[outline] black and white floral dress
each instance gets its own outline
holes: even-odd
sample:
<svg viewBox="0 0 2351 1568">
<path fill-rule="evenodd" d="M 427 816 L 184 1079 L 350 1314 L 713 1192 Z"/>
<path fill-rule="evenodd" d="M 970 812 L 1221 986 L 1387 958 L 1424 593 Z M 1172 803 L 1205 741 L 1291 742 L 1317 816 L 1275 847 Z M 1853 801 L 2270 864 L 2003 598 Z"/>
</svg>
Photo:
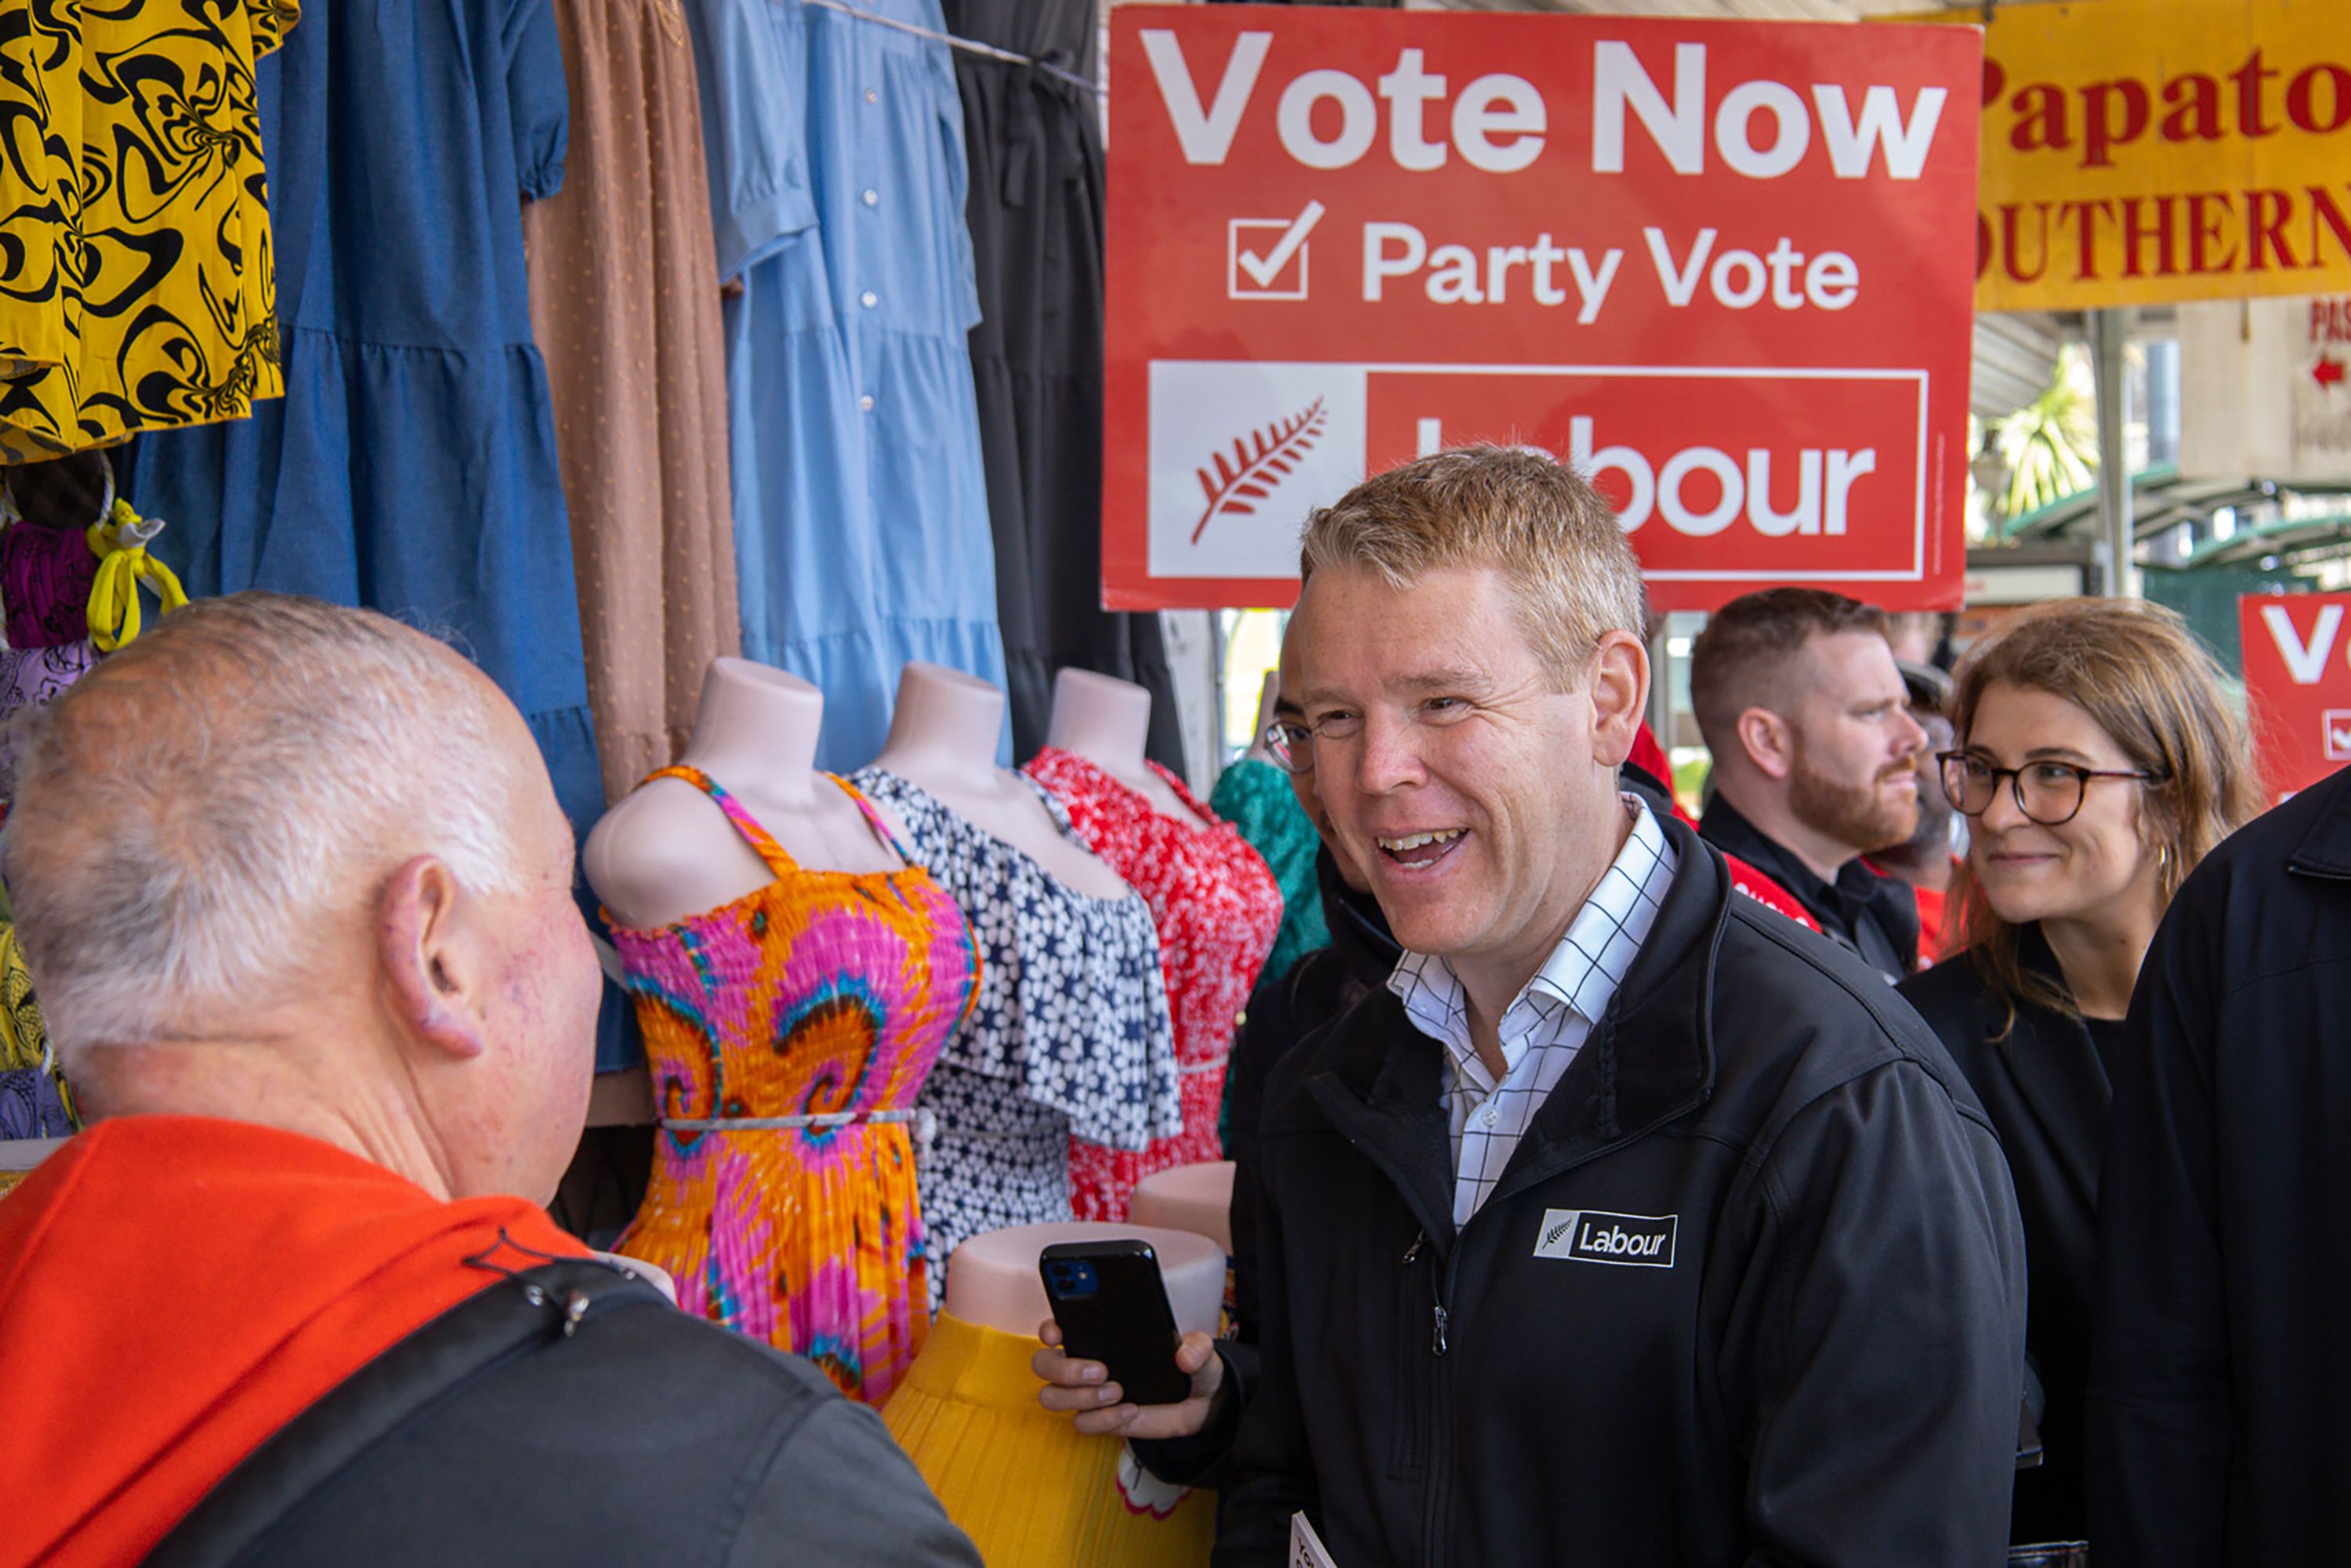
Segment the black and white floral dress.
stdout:
<svg viewBox="0 0 2351 1568">
<path fill-rule="evenodd" d="M 1183 1127 L 1180 1089 L 1167 996 L 1152 910 L 1139 894 L 1097 899 L 1071 890 L 1020 849 L 987 833 L 907 779 L 871 767 L 852 777 L 855 788 L 889 809 L 905 829 L 905 846 L 963 907 L 982 958 L 977 1002 L 941 1051 L 916 1103 L 937 1120 L 936 1138 L 917 1166 L 935 1308 L 944 1289 L 947 1255 L 969 1236 L 1010 1226 L 1070 1220 L 1070 1139 L 1137 1152 Z M 1061 800 L 1025 777 L 1065 837 L 1082 847 Z"/>
</svg>

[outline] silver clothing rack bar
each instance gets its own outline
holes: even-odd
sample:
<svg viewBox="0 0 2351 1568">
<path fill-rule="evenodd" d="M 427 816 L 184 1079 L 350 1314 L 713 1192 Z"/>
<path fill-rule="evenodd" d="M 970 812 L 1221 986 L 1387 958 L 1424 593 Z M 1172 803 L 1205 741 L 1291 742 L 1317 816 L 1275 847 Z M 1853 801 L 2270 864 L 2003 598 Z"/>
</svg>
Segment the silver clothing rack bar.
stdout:
<svg viewBox="0 0 2351 1568">
<path fill-rule="evenodd" d="M 1099 84 L 1049 62 L 951 34 L 931 29 L 881 15 L 844 0 L 800 0 L 804 4 L 845 15 L 860 21 L 897 30 L 977 56 L 1029 67 L 1076 88 L 1099 96 L 1102 90 Z"/>
<path fill-rule="evenodd" d="M 775 1117 L 705 1118 L 661 1118 L 657 1124 L 667 1133 L 684 1134 L 835 1129 L 851 1126 L 911 1123 L 914 1158 L 918 1166 L 928 1163 L 941 1127 L 935 1113 L 926 1107 L 905 1108 Z"/>
<path fill-rule="evenodd" d="M 667 1130 L 684 1132 L 823 1129 L 871 1124 L 918 1123 L 928 1113 L 912 1108 L 776 1117 L 675 1119 L 663 1118 L 659 1124 Z"/>
</svg>

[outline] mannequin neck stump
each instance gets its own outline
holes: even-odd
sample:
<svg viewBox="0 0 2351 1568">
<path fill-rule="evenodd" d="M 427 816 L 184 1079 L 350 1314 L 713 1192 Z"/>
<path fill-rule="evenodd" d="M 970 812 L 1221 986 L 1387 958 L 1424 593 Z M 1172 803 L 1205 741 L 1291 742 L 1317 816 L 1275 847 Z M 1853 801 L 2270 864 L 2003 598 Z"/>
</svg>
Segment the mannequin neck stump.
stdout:
<svg viewBox="0 0 2351 1568">
<path fill-rule="evenodd" d="M 876 835 L 851 796 L 811 767 L 821 723 L 822 699 L 816 688 L 795 676 L 738 659 L 715 660 L 705 678 L 695 733 L 680 762 L 700 771 L 733 797 L 801 869 L 862 873 L 895 871 L 904 863 Z M 632 929 L 651 929 L 724 905 L 767 885 L 777 875 L 712 799 L 684 779 L 649 779 L 609 810 L 590 832 L 582 858 L 589 884 L 616 922 Z"/>
<path fill-rule="evenodd" d="M 742 659 L 725 657 L 714 661 L 706 673 L 699 701 L 695 727 L 681 761 L 722 780 L 745 783 L 767 777 L 794 780 L 803 800 L 813 791 L 808 784 L 821 729 L 822 695 L 816 687 L 797 676 Z"/>
<path fill-rule="evenodd" d="M 1151 714 L 1151 695 L 1142 686 L 1088 671 L 1066 668 L 1058 673 L 1048 745 L 1082 758 L 1147 799 L 1158 812 L 1195 829 L 1207 825 L 1186 806 L 1146 762 L 1146 747 Z"/>
<path fill-rule="evenodd" d="M 888 742 L 871 766 L 916 788 L 980 831 L 1022 852 L 1064 886 L 1082 895 L 1099 899 L 1123 898 L 1129 891 L 1123 881 L 1077 841 L 1064 834 L 1033 786 L 1016 773 L 995 763 L 1006 700 L 1001 691 L 974 677 L 934 664 L 916 663 L 904 668 Z"/>
<path fill-rule="evenodd" d="M 888 737 L 872 765 L 932 789 L 931 779 L 994 772 L 1006 704 L 1004 693 L 974 676 L 938 665 L 918 662 L 906 664 L 902 673 Z"/>
<path fill-rule="evenodd" d="M 1228 1254 L 1232 1250 L 1230 1218 L 1235 1173 L 1233 1162 L 1222 1161 L 1174 1166 L 1149 1176 L 1137 1185 L 1131 1199 L 1131 1212 L 1136 1222 L 1158 1228 L 1186 1231 L 1209 1239 Z"/>
<path fill-rule="evenodd" d="M 1145 756 L 1151 711 L 1151 695 L 1142 686 L 1087 671 L 1063 668 L 1057 675 L 1048 744 L 1088 758 L 1124 780 L 1149 775 Z"/>
</svg>

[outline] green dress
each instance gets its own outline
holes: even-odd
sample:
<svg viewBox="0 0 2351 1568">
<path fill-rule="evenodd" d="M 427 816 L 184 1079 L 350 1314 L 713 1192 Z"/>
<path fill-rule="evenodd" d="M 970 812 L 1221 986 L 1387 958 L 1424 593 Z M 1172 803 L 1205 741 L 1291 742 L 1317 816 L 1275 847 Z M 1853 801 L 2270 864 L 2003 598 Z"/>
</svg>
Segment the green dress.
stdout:
<svg viewBox="0 0 2351 1568">
<path fill-rule="evenodd" d="M 1213 789 L 1210 804 L 1217 815 L 1233 823 L 1271 870 L 1282 894 L 1285 914 L 1262 976 L 1277 979 L 1306 953 L 1329 945 L 1331 939 L 1323 916 L 1315 868 L 1320 838 L 1281 770 L 1265 760 L 1246 757 L 1225 769 Z"/>
</svg>

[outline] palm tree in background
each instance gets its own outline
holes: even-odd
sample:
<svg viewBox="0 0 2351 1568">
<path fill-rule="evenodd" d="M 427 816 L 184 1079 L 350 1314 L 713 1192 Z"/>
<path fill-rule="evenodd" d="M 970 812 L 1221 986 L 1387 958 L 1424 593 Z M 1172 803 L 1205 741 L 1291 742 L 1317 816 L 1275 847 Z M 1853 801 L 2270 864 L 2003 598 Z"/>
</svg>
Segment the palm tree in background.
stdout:
<svg viewBox="0 0 2351 1568">
<path fill-rule="evenodd" d="M 2095 402 L 2088 352 L 2081 344 L 2067 344 L 2060 354 L 2050 384 L 2032 402 L 2000 422 L 1995 430 L 1998 447 L 2007 470 L 2007 484 L 1994 497 L 1995 514 L 2009 522 L 2092 486 L 2098 465 Z"/>
</svg>

